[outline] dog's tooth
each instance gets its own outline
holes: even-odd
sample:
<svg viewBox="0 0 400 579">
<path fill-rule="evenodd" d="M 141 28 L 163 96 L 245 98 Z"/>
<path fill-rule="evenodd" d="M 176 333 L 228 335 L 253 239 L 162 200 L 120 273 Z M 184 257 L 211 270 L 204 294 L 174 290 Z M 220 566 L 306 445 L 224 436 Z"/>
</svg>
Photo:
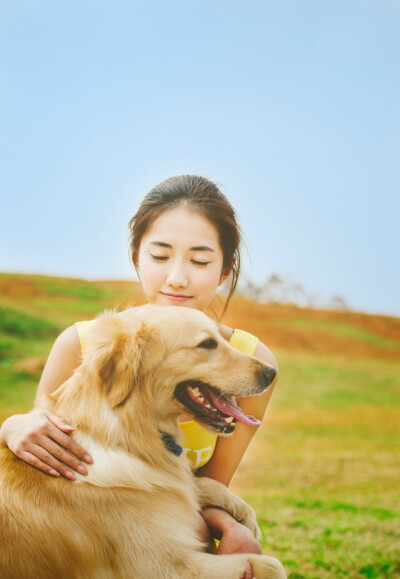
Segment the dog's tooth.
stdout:
<svg viewBox="0 0 400 579">
<path fill-rule="evenodd" d="M 235 419 L 231 416 L 230 417 L 226 417 L 225 416 L 224 421 L 229 424 L 233 422 L 232 421 Z"/>
<path fill-rule="evenodd" d="M 209 409 L 211 408 L 210 404 L 206 403 L 205 406 L 208 410 Z"/>
<path fill-rule="evenodd" d="M 198 402 L 204 403 L 204 399 L 205 400 L 203 396 L 199 395 L 198 400 L 200 401 Z"/>
<path fill-rule="evenodd" d="M 196 397 L 199 397 L 201 395 L 200 391 L 198 387 L 192 388 L 194 387 L 190 387 L 191 390 Z"/>
</svg>

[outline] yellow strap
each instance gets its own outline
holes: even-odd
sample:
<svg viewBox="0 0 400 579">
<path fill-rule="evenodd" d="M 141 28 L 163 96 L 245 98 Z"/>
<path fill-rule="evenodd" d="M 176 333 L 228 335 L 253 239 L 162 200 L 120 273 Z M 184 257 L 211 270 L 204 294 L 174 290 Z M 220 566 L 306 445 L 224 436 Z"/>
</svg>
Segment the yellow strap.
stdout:
<svg viewBox="0 0 400 579">
<path fill-rule="evenodd" d="M 255 350 L 257 345 L 259 341 L 256 337 L 249 333 L 243 330 L 235 329 L 232 335 L 229 344 L 238 350 L 246 354 L 254 355 Z"/>
<path fill-rule="evenodd" d="M 87 338 L 89 334 L 89 331 L 94 324 L 95 320 L 90 320 L 92 321 L 84 321 L 76 322 L 75 326 L 76 324 L 79 339 L 82 353 L 83 354 L 86 348 L 87 342 Z"/>
</svg>

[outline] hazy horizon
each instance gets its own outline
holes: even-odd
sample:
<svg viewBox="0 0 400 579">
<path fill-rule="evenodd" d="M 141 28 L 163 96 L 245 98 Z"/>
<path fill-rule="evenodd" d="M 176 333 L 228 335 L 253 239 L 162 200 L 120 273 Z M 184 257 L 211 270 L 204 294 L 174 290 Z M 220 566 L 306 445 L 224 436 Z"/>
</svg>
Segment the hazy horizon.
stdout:
<svg viewBox="0 0 400 579">
<path fill-rule="evenodd" d="M 295 300 L 285 299 L 282 292 L 277 291 L 275 295 L 279 296 L 275 299 L 259 299 L 254 297 L 246 292 L 246 288 L 241 287 L 245 280 L 242 278 L 242 284 L 239 282 L 235 295 L 244 297 L 262 304 L 275 303 L 281 305 L 296 306 L 300 308 L 331 311 L 356 313 L 389 317 L 398 318 L 400 319 L 400 315 L 387 312 L 361 310 L 353 307 L 344 300 L 343 304 L 337 303 L 335 306 L 336 297 L 340 301 L 343 296 L 336 295 L 321 297 L 310 291 L 310 288 L 303 287 L 305 299 Z M 96 278 L 73 276 L 67 276 L 49 273 L 35 272 L 1 271 L 0 274 L 11 275 L 36 276 L 52 277 L 62 279 L 76 280 L 76 281 L 105 283 L 109 282 L 122 283 L 130 283 L 141 284 L 136 276 L 130 278 Z M 225 285 L 225 288 L 220 288 L 217 292 L 227 296 L 230 277 Z M 286 282 L 289 287 L 291 286 L 291 280 L 284 280 L 283 290 Z M 310 296 L 310 302 L 306 299 Z"/>
</svg>

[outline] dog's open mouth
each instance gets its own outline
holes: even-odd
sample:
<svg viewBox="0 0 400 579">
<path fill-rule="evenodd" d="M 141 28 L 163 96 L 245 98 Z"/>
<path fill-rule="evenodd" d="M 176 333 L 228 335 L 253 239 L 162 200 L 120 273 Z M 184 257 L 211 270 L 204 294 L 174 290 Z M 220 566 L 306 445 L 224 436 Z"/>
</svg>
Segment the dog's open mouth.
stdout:
<svg viewBox="0 0 400 579">
<path fill-rule="evenodd" d="M 222 433 L 228 434 L 233 432 L 237 421 L 250 426 L 257 426 L 262 423 L 252 415 L 245 415 L 232 396 L 224 396 L 215 388 L 209 385 L 199 381 L 188 381 L 179 383 L 175 390 L 175 398 L 193 413 L 196 419 Z"/>
</svg>

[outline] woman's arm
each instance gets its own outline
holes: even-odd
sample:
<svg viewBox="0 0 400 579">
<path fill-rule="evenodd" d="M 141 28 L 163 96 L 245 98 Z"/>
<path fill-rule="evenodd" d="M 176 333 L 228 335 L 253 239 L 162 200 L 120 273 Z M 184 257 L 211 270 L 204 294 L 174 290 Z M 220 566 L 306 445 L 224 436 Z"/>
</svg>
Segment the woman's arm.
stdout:
<svg viewBox="0 0 400 579">
<path fill-rule="evenodd" d="M 219 437 L 212 457 L 208 463 L 197 471 L 197 476 L 207 476 L 219 481 L 228 486 L 248 446 L 256 431 L 256 427 L 251 427 L 238 423 L 234 433 L 231 437 Z M 258 542 L 247 528 L 233 519 L 229 514 L 220 509 L 214 508 L 207 508 L 202 511 L 203 517 L 213 536 L 220 539 L 217 554 L 242 553 L 260 553 L 261 549 Z M 278 366 L 275 358 L 270 350 L 263 344 L 259 342 L 253 355 L 276 368 L 277 374 L 273 382 L 265 393 L 260 396 L 238 398 L 237 402 L 245 414 L 251 414 L 261 420 L 264 415 L 278 377 Z M 233 331 L 223 325 L 220 329 L 222 336 L 229 340 Z M 243 578 L 249 579 L 253 576 L 249 568 Z"/>
<path fill-rule="evenodd" d="M 249 444 L 257 431 L 257 427 L 250 427 L 237 422 L 234 434 L 229 437 L 220 436 L 217 441 L 216 447 L 212 457 L 209 462 L 197 471 L 197 476 L 206 476 L 219 481 L 228 486 Z M 259 342 L 253 355 L 264 362 L 273 366 L 276 370 L 277 374 L 273 382 L 264 394 L 257 396 L 237 398 L 237 402 L 245 414 L 250 414 L 262 421 L 274 388 L 278 378 L 278 366 L 274 356 L 267 346 Z M 220 330 L 225 338 L 228 333 L 228 328 L 224 327 Z"/>
<path fill-rule="evenodd" d="M 87 470 L 77 458 L 84 460 L 89 463 L 93 461 L 82 447 L 69 436 L 73 429 L 60 418 L 49 412 L 39 410 L 41 397 L 54 391 L 70 377 L 80 361 L 81 350 L 77 331 L 74 325 L 62 332 L 56 340 L 50 353 L 41 377 L 37 392 L 35 405 L 37 409 L 30 413 L 11 416 L 2 425 L 0 431 L 0 446 L 6 446 L 17 456 L 29 464 L 53 476 L 61 475 L 73 480 L 75 476 L 70 468 L 82 474 L 87 474 Z M 76 456 L 71 456 L 66 449 Z"/>
<path fill-rule="evenodd" d="M 71 376 L 73 372 L 78 366 L 80 362 L 81 350 L 78 334 L 76 327 L 73 325 L 64 330 L 57 338 L 54 343 L 47 360 L 38 386 L 35 406 L 37 406 L 42 394 L 49 394 L 53 392 Z"/>
</svg>

